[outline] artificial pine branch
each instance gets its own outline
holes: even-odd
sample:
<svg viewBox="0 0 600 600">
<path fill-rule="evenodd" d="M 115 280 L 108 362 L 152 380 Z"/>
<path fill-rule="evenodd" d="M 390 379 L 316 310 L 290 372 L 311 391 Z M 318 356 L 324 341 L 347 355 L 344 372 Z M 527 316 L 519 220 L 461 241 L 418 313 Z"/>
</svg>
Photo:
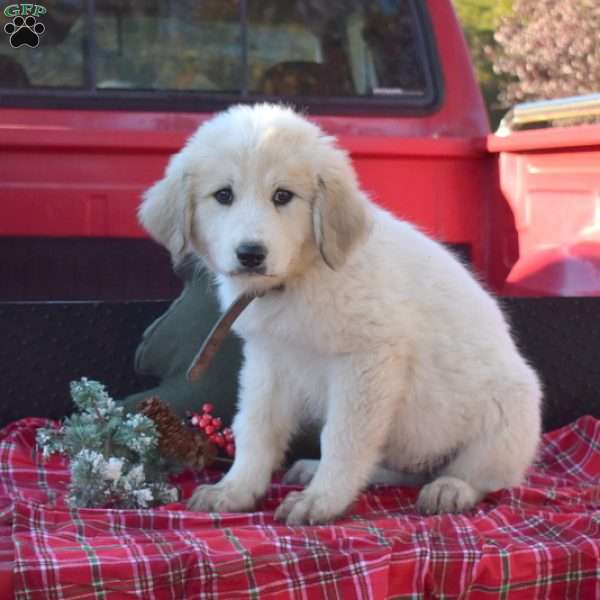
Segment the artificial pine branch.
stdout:
<svg viewBox="0 0 600 600">
<path fill-rule="evenodd" d="M 148 416 L 137 414 L 123 414 L 123 409 L 108 394 L 101 383 L 85 379 L 71 384 L 71 396 L 79 411 L 64 420 L 60 428 L 40 428 L 37 433 L 37 443 L 42 448 L 44 456 L 57 452 L 64 454 L 70 458 L 71 479 L 67 500 L 72 507 L 104 507 L 141 508 L 177 500 L 177 489 L 166 482 L 167 469 L 159 450 L 159 435 L 156 425 Z"/>
</svg>

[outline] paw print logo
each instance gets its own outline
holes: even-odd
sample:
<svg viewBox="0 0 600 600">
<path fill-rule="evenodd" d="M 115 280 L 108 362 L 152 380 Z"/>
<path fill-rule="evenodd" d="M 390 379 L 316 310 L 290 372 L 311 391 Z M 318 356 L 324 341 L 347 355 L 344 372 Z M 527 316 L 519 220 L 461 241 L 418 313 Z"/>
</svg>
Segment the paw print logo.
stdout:
<svg viewBox="0 0 600 600">
<path fill-rule="evenodd" d="M 4 26 L 4 32 L 11 36 L 9 40 L 12 47 L 15 48 L 25 45 L 34 48 L 38 46 L 39 42 L 39 37 L 45 32 L 45 26 L 33 16 L 27 16 L 25 19 L 20 16 L 16 16 L 13 20 Z"/>
</svg>

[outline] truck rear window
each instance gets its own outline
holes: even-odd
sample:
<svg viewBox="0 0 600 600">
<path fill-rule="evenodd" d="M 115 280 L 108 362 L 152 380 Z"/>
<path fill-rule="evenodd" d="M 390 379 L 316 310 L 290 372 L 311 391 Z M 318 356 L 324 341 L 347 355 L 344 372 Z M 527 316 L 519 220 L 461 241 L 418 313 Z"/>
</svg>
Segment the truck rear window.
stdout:
<svg viewBox="0 0 600 600">
<path fill-rule="evenodd" d="M 45 26 L 37 47 L 15 44 L 10 34 L 0 49 L 0 86 L 5 92 L 58 96 L 104 95 L 147 92 L 150 97 L 170 93 L 235 99 L 279 97 L 336 100 L 361 99 L 422 106 L 433 98 L 433 82 L 420 9 L 414 0 L 202 0 L 148 0 L 141 2 L 130 0 L 57 0 L 44 2 L 46 12 L 36 19 Z M 14 22 L 15 16 L 5 8 L 2 27 Z"/>
</svg>

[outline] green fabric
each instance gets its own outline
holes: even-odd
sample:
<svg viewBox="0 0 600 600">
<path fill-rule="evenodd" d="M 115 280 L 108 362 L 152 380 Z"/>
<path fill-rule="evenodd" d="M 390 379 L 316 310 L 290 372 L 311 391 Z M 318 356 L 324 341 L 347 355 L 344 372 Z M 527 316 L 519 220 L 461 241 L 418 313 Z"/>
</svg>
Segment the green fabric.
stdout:
<svg viewBox="0 0 600 600">
<path fill-rule="evenodd" d="M 213 359 L 208 369 L 199 380 L 191 383 L 186 378 L 187 370 L 206 337 L 220 316 L 220 308 L 209 276 L 205 271 L 196 269 L 194 263 L 188 262 L 177 271 L 184 281 L 184 288 L 181 294 L 171 305 L 166 312 L 151 324 L 145 331 L 135 356 L 135 369 L 138 373 L 156 377 L 161 381 L 157 387 L 126 397 L 123 401 L 126 411 L 135 411 L 141 401 L 155 394 L 169 404 L 179 416 L 183 417 L 187 411 L 200 411 L 202 404 L 209 402 L 215 406 L 214 414 L 220 417 L 226 425 L 230 425 L 236 410 L 239 372 L 242 361 L 242 342 L 234 333 L 230 334 Z M 315 428 L 310 428 L 297 437 L 289 454 L 289 459 L 319 456 L 318 433 Z"/>
<path fill-rule="evenodd" d="M 135 410 L 140 401 L 152 395 L 157 395 L 183 417 L 187 410 L 199 411 L 203 403 L 209 402 L 215 405 L 215 411 L 226 423 L 230 423 L 236 407 L 239 369 L 241 365 L 241 341 L 234 333 L 230 334 L 215 357 L 206 373 L 197 381 L 189 382 L 186 377 L 187 370 L 203 341 L 221 314 L 208 274 L 189 266 L 182 274 L 185 281 L 182 293 L 171 305 L 168 310 L 146 329 L 135 355 L 135 371 L 141 374 L 155 376 L 161 380 L 157 387 L 127 397 L 124 401 L 126 410 Z"/>
</svg>

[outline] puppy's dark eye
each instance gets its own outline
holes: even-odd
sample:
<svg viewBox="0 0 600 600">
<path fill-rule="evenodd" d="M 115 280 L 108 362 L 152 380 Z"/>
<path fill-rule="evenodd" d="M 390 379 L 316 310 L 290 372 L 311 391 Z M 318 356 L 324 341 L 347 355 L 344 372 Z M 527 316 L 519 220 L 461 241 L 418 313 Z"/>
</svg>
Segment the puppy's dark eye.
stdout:
<svg viewBox="0 0 600 600">
<path fill-rule="evenodd" d="M 280 206 L 287 204 L 291 201 L 294 196 L 294 193 L 288 190 L 282 189 L 280 188 L 275 191 L 272 200 L 275 205 Z"/>
<path fill-rule="evenodd" d="M 228 187 L 221 189 L 214 193 L 214 197 L 220 204 L 228 206 L 232 204 L 233 200 L 233 191 Z"/>
</svg>

